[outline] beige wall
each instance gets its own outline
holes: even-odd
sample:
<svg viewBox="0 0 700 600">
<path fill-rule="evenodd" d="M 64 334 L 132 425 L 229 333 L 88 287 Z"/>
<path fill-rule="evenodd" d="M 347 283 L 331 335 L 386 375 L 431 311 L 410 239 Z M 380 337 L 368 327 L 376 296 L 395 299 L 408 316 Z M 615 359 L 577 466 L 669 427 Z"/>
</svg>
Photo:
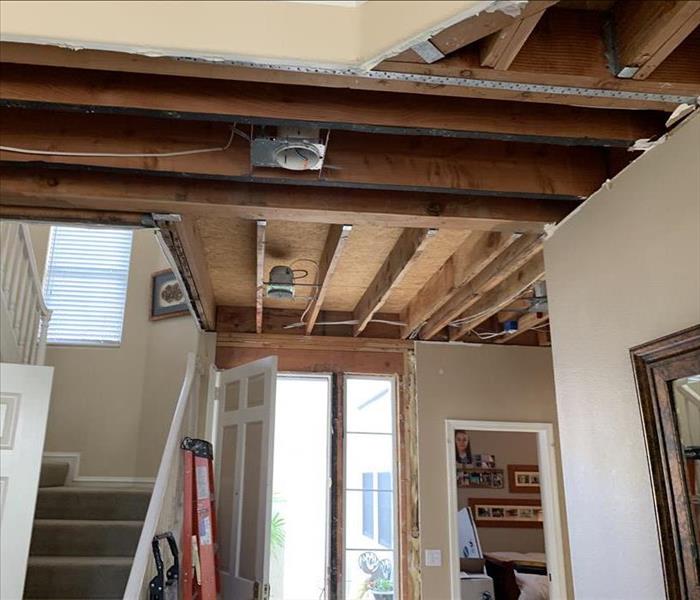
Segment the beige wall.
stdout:
<svg viewBox="0 0 700 600">
<path fill-rule="evenodd" d="M 508 481 L 508 464 L 538 465 L 537 446 L 537 434 L 521 432 L 469 431 L 472 454 L 485 453 L 495 455 L 496 467 L 504 470 L 504 489 L 457 488 L 458 509 L 469 506 L 469 498 L 540 499 L 538 494 L 510 493 Z M 478 530 L 482 551 L 489 552 L 509 551 L 514 552 L 544 552 L 545 548 L 543 528 L 515 528 L 485 527 L 481 526 Z"/>
<path fill-rule="evenodd" d="M 423 597 L 427 600 L 447 600 L 450 596 L 450 585 L 448 568 L 449 539 L 448 490 L 445 448 L 445 419 L 543 422 L 556 424 L 556 413 L 550 350 L 546 348 L 524 347 L 433 344 L 418 343 L 416 347 L 417 373 L 419 464 L 419 498 L 421 541 L 422 549 L 440 549 L 442 553 L 442 567 L 422 567 Z"/>
<path fill-rule="evenodd" d="M 373 0 L 354 7 L 271 1 L 113 1 L 87 2 L 71 0 L 34 1 L 3 0 L 0 4 L 0 32 L 4 40 L 62 45 L 93 49 L 118 50 L 149 55 L 184 56 L 222 60 L 244 60 L 288 64 L 308 64 L 318 66 L 358 66 L 430 30 L 439 29 L 493 4 L 490 0 L 433 0 L 429 2 Z"/>
<path fill-rule="evenodd" d="M 56 366 L 45 448 L 46 452 L 81 452 L 80 476 L 139 477 L 154 477 L 184 373 L 187 353 L 197 349 L 199 335 L 193 320 L 190 316 L 151 322 L 149 316 L 151 273 L 168 267 L 152 230 L 139 230 L 134 232 L 122 344 L 116 348 L 49 346 L 47 352 L 47 364 Z M 50 226 L 35 225 L 30 227 L 39 268 L 43 273 Z"/>
<path fill-rule="evenodd" d="M 575 591 L 577 600 L 655 600 L 665 597 L 650 480 L 629 348 L 700 322 L 700 114 L 674 131 L 668 140 L 643 155 L 585 203 L 580 210 L 567 219 L 544 246 L 551 317 L 558 411 Z"/>
</svg>

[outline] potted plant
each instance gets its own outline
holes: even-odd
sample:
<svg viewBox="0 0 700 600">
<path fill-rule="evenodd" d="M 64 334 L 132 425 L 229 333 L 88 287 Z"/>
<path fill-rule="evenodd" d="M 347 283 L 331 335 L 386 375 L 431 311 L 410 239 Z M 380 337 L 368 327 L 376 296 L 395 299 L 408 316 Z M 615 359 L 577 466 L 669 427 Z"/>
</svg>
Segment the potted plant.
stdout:
<svg viewBox="0 0 700 600">
<path fill-rule="evenodd" d="M 372 593 L 375 600 L 393 600 L 393 580 L 382 577 L 379 577 L 375 579 L 371 579 L 368 583 L 368 588 Z"/>
</svg>

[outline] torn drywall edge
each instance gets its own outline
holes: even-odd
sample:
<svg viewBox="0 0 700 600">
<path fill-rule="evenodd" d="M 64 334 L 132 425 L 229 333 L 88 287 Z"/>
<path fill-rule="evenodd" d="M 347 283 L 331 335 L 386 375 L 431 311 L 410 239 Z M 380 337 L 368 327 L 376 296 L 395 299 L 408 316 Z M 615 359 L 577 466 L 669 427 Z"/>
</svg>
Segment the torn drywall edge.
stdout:
<svg viewBox="0 0 700 600">
<path fill-rule="evenodd" d="M 665 123 L 666 128 L 670 129 L 682 121 L 700 107 L 700 98 L 699 96 L 694 104 L 683 103 L 678 106 L 669 117 Z"/>
<path fill-rule="evenodd" d="M 583 208 L 587 202 L 603 190 L 608 190 L 613 188 L 616 178 L 646 153 L 646 151 L 638 156 L 612 179 L 608 179 L 594 192 L 583 202 L 560 222 L 552 226 L 545 225 L 545 242 L 549 239 L 563 226 L 571 219 L 575 217 Z M 700 119 L 700 110 L 695 110 L 676 127 L 663 136 L 664 141 L 674 135 L 695 118 Z M 648 150 L 652 150 L 664 142 L 659 142 L 651 146 Z"/>
<path fill-rule="evenodd" d="M 415 36 L 389 47 L 377 55 L 363 61 L 357 68 L 361 70 L 368 71 L 374 68 L 383 61 L 395 56 L 419 43 L 427 41 L 433 36 L 447 28 L 466 19 L 476 17 L 482 12 L 486 11 L 495 4 L 499 3 L 500 0 L 483 0 L 477 4 L 437 24 Z"/>
<path fill-rule="evenodd" d="M 485 12 L 490 13 L 499 11 L 514 18 L 518 18 L 521 14 L 529 0 L 495 0 L 494 4 L 485 10 Z"/>
</svg>

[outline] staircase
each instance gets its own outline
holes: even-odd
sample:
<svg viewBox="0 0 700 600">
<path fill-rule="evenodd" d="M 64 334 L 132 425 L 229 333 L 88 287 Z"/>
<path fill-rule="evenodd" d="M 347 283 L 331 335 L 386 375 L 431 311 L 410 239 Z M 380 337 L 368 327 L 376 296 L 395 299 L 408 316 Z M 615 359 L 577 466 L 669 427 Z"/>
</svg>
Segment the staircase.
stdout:
<svg viewBox="0 0 700 600">
<path fill-rule="evenodd" d="M 44 464 L 42 468 L 24 594 L 25 599 L 122 599 L 151 494 L 150 490 L 132 488 L 65 486 L 68 465 Z"/>
</svg>

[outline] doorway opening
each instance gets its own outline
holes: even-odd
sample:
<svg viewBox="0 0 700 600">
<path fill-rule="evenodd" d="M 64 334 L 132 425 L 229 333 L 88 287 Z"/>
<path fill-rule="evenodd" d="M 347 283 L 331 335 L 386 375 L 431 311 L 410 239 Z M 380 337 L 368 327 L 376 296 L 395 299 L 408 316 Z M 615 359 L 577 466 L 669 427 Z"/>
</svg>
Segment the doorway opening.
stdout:
<svg viewBox="0 0 700 600">
<path fill-rule="evenodd" d="M 464 554 L 461 539 L 465 537 L 465 523 L 476 532 L 478 554 L 490 554 L 489 559 L 499 570 L 504 564 L 511 574 L 513 562 L 530 565 L 519 572 L 526 574 L 520 583 L 543 588 L 549 598 L 566 598 L 563 539 L 558 478 L 554 448 L 553 426 L 547 423 L 529 423 L 446 420 L 446 456 L 448 488 L 450 548 L 448 564 L 450 571 L 451 593 L 453 600 L 462 598 L 463 579 L 469 580 L 461 576 Z M 505 530 L 524 533 L 518 538 L 501 535 Z M 522 446 L 516 455 L 509 457 L 507 447 Z M 507 445 L 503 444 L 503 435 L 511 438 Z M 500 584 L 494 576 L 494 588 Z M 530 456 L 530 461 L 521 460 Z"/>
</svg>

